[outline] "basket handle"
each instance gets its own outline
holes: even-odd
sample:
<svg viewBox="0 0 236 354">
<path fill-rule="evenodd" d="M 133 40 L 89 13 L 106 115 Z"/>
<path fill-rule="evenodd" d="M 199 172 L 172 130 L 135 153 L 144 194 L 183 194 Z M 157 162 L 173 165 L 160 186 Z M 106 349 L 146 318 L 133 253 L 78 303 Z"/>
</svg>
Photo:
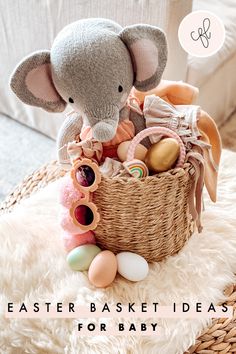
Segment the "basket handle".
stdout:
<svg viewBox="0 0 236 354">
<path fill-rule="evenodd" d="M 159 134 L 176 139 L 180 146 L 180 152 L 179 157 L 176 164 L 176 167 L 183 167 L 186 155 L 186 151 L 183 143 L 181 139 L 176 133 L 169 129 L 164 127 L 160 127 L 156 126 L 157 127 L 150 127 L 143 130 L 136 135 L 133 139 L 131 143 L 127 152 L 127 161 L 130 161 L 134 159 L 134 156 L 135 150 L 138 144 L 145 138 L 153 134 Z"/>
</svg>

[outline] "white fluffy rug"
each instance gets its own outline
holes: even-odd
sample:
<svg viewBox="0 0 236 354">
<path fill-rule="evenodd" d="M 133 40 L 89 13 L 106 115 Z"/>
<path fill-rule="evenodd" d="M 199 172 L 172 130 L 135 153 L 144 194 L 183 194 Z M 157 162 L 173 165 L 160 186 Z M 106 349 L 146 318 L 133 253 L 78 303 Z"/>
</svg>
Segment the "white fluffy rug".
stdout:
<svg viewBox="0 0 236 354">
<path fill-rule="evenodd" d="M 205 197 L 204 229 L 202 234 L 195 234 L 180 253 L 159 264 L 152 265 L 149 275 L 143 282 L 131 283 L 118 276 L 113 285 L 104 290 L 98 290 L 89 284 L 86 273 L 73 272 L 68 268 L 60 241 L 60 229 L 57 223 L 57 190 L 58 184 L 54 183 L 25 201 L 10 214 L 0 217 L 0 310 L 4 311 L 7 302 L 24 302 L 28 303 L 41 302 L 72 302 L 83 304 L 90 302 L 102 303 L 107 302 L 111 304 L 133 302 L 158 302 L 162 305 L 169 305 L 174 302 L 193 301 L 218 302 L 224 299 L 222 292 L 226 285 L 234 281 L 234 274 L 236 270 L 236 239 L 235 235 L 236 221 L 236 181 L 235 177 L 236 153 L 224 152 L 220 176 L 218 204 L 214 205 Z M 0 322 L 0 352 L 5 354 L 12 353 L 33 353 L 108 354 L 139 354 L 168 354 L 181 353 L 194 343 L 196 337 L 207 324 L 207 320 L 200 319 L 157 320 L 160 328 L 159 336 L 121 336 L 115 337 L 109 336 L 79 337 L 76 333 L 76 321 L 72 319 L 43 320 L 35 319 L 5 319 L 3 313 Z"/>
</svg>

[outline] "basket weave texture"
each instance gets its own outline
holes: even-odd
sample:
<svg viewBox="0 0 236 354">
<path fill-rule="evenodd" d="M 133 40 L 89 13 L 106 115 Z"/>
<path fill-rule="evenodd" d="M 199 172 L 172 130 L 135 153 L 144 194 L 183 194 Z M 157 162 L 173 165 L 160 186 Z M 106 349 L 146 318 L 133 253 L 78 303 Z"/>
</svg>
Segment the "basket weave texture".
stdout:
<svg viewBox="0 0 236 354">
<path fill-rule="evenodd" d="M 123 177 L 107 178 L 103 178 L 98 188 L 94 193 L 93 200 L 98 208 L 101 219 L 95 231 L 97 244 L 103 248 L 108 249 L 115 253 L 123 251 L 129 251 L 137 253 L 144 257 L 148 262 L 159 261 L 168 256 L 178 252 L 182 248 L 193 232 L 193 227 L 188 208 L 188 199 L 193 180 L 194 169 L 187 163 L 183 169 L 179 168 L 158 175 L 146 177 L 141 179 Z"/>
<path fill-rule="evenodd" d="M 184 353 L 187 354 L 231 354 L 236 353 L 236 284 L 231 284 L 225 290 L 225 294 L 228 298 L 225 302 L 229 306 L 233 306 L 233 317 L 229 319 L 224 318 L 222 319 L 215 319 L 211 325 L 204 330 L 196 340 L 195 344 Z M 6 199 L 0 206 L 0 213 L 10 212 L 14 207 L 17 204 L 23 199 L 27 198 L 39 189 L 56 180 L 64 175 L 56 161 L 55 161 L 41 167 L 41 168 L 25 178 Z"/>
</svg>

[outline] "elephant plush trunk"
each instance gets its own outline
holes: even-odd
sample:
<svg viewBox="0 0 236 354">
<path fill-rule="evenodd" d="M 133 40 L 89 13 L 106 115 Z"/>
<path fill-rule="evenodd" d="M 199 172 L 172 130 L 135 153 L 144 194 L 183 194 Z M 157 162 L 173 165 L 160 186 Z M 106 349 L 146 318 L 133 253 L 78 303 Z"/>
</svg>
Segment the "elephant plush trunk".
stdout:
<svg viewBox="0 0 236 354">
<path fill-rule="evenodd" d="M 99 113 L 97 108 L 95 112 L 91 112 L 88 116 L 86 113 L 86 118 L 89 124 L 92 128 L 92 134 L 94 139 L 102 142 L 106 142 L 112 140 L 116 133 L 117 128 L 119 120 L 119 110 L 117 106 L 113 106 L 108 110 L 106 110 L 102 109 Z M 91 113 L 95 113 L 96 114 L 91 114 Z"/>
</svg>

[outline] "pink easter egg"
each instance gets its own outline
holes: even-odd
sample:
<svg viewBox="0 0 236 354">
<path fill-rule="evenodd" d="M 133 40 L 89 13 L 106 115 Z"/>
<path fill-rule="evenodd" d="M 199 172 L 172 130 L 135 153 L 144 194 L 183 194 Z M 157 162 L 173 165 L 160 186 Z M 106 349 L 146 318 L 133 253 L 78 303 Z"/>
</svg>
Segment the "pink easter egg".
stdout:
<svg viewBox="0 0 236 354">
<path fill-rule="evenodd" d="M 69 175 L 67 175 L 61 179 L 59 191 L 59 200 L 60 204 L 67 208 L 70 208 L 74 202 L 78 201 L 82 198 L 83 194 L 76 188 L 75 187 L 71 178 Z"/>
<path fill-rule="evenodd" d="M 83 234 L 84 232 L 84 230 L 82 230 L 77 226 L 74 223 L 72 218 L 71 218 L 69 210 L 65 208 L 63 208 L 60 215 L 60 224 L 64 231 L 65 231 L 69 233 L 74 235 L 79 234 Z"/>
<path fill-rule="evenodd" d="M 68 233 L 64 232 L 62 235 L 62 239 L 64 247 L 68 252 L 77 247 L 81 245 L 88 244 L 96 244 L 96 240 L 93 232 L 91 231 L 89 231 L 82 234 L 72 235 Z"/>
</svg>

